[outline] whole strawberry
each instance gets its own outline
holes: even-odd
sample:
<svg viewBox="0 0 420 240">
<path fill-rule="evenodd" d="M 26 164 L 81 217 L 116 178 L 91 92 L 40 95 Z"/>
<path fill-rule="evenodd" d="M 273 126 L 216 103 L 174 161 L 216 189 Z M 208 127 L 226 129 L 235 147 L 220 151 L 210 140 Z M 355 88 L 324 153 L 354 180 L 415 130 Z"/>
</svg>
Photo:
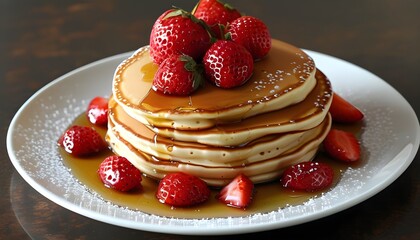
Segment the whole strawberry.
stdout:
<svg viewBox="0 0 420 240">
<path fill-rule="evenodd" d="M 205 74 L 206 78 L 217 86 L 223 88 L 230 88 L 242 85 L 250 78 L 253 72 L 254 65 L 252 56 L 244 47 L 232 41 L 224 40 L 219 40 L 215 43 L 214 43 L 206 53 L 203 59 Z"/>
<path fill-rule="evenodd" d="M 194 17 L 192 14 L 180 9 L 171 9 L 162 14 L 156 21 L 153 26 L 150 36 L 150 55 L 153 61 L 157 64 L 161 63 L 172 54 L 182 54 L 189 55 L 197 61 L 199 61 L 211 44 L 211 34 L 206 30 L 206 26 L 204 22 Z"/>
<path fill-rule="evenodd" d="M 284 172 L 281 178 L 281 182 L 284 187 L 294 190 L 306 191 L 310 192 L 322 190 L 328 188 L 332 183 L 334 175 L 333 169 L 328 165 L 324 163 L 318 162 L 304 162 L 288 167 Z"/>
<path fill-rule="evenodd" d="M 206 201 L 210 196 L 210 191 L 208 187 L 204 181 L 197 177 L 181 172 L 176 173 L 172 173 L 167 175 L 160 181 L 156 195 L 157 199 L 162 203 L 172 206 L 177 207 L 187 207 L 195 205 Z"/>
<path fill-rule="evenodd" d="M 271 47 L 271 36 L 267 27 L 261 20 L 255 17 L 249 16 L 243 16 L 236 19 L 230 23 L 227 27 L 227 33 L 233 41 L 238 43 L 245 47 L 252 55 L 255 60 L 260 59 L 267 55 Z"/>
<path fill-rule="evenodd" d="M 218 0 L 200 0 L 197 4 L 193 10 L 192 14 L 199 19 L 203 20 L 211 29 L 216 36 L 221 39 L 224 34 L 223 28 L 230 22 L 242 16 L 241 15 L 240 12 L 228 4 Z"/>
<path fill-rule="evenodd" d="M 152 88 L 156 91 L 166 94 L 173 95 L 187 95 L 191 93 L 199 87 L 203 80 L 202 66 L 197 64 L 192 58 L 186 55 L 174 54 L 165 59 L 159 66 L 158 70 L 155 74 Z"/>
<path fill-rule="evenodd" d="M 94 97 L 90 102 L 87 109 L 86 113 L 87 117 L 92 124 L 100 125 L 104 126 L 107 124 L 108 118 L 108 99 L 103 97 Z"/>
<path fill-rule="evenodd" d="M 105 186 L 116 190 L 125 192 L 128 191 L 141 188 L 141 183 L 142 179 L 140 170 L 138 169 L 124 157 L 120 156 L 113 155 L 106 158 L 104 160 L 100 165 L 98 170 L 98 174 L 101 180 Z"/>
<path fill-rule="evenodd" d="M 88 155 L 99 152 L 107 147 L 106 143 L 102 138 L 96 131 L 96 130 L 90 127 L 83 126 L 79 126 L 75 125 L 66 130 L 64 134 L 60 137 L 58 142 L 59 146 L 63 147 L 65 151 L 75 156 L 83 156 Z"/>
</svg>

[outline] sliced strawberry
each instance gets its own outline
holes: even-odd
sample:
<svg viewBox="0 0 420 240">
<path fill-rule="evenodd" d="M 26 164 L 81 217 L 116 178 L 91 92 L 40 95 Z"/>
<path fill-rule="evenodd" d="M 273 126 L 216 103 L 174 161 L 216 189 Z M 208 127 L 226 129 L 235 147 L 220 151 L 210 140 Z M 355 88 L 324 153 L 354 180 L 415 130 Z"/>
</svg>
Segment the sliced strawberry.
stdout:
<svg viewBox="0 0 420 240">
<path fill-rule="evenodd" d="M 243 16 L 236 19 L 229 24 L 228 25 L 226 30 L 232 40 L 233 41 L 245 47 L 251 54 L 255 60 L 260 59 L 267 55 L 271 47 L 271 36 L 267 27 L 260 19 L 250 16 Z"/>
<path fill-rule="evenodd" d="M 331 129 L 325 139 L 323 143 L 325 151 L 331 156 L 336 159 L 347 162 L 352 162 L 360 160 L 360 153 L 361 151 L 359 142 L 356 137 L 352 133 L 336 129 Z"/>
<path fill-rule="evenodd" d="M 206 78 L 217 86 L 223 88 L 232 88 L 243 84 L 252 76 L 254 65 L 251 54 L 242 46 L 234 42 L 226 40 L 219 40 L 211 46 L 204 56 L 203 61 Z"/>
<path fill-rule="evenodd" d="M 180 172 L 167 174 L 160 182 L 156 194 L 157 199 L 162 203 L 172 206 L 177 207 L 187 207 L 195 205 L 201 203 L 205 202 L 210 196 L 210 191 L 207 185 L 204 181 L 199 178 L 192 175 Z"/>
<path fill-rule="evenodd" d="M 59 146 L 63 147 L 65 151 L 75 156 L 83 156 L 88 155 L 99 152 L 107 147 L 107 145 L 100 135 L 96 131 L 96 130 L 90 127 L 80 126 L 75 125 L 71 127 L 67 130 L 65 132 L 60 138 L 58 142 Z"/>
<path fill-rule="evenodd" d="M 203 81 L 203 70 L 202 66 L 197 64 L 192 58 L 186 55 L 175 54 L 170 56 L 161 63 L 154 77 L 153 84 L 152 88 L 156 91 L 171 95 L 187 95 L 191 93 L 199 87 Z"/>
<path fill-rule="evenodd" d="M 86 113 L 87 117 L 91 123 L 99 125 L 106 125 L 108 121 L 108 99 L 103 97 L 94 97 L 90 102 L 87 109 Z"/>
<path fill-rule="evenodd" d="M 354 123 L 359 121 L 363 119 L 364 115 L 359 109 L 346 100 L 336 93 L 334 91 L 333 99 L 329 111 L 332 117 L 332 118 L 335 122 L 346 123 Z"/>
<path fill-rule="evenodd" d="M 332 183 L 334 175 L 333 169 L 328 165 L 324 163 L 318 162 L 304 162 L 288 167 L 284 172 L 281 178 L 281 184 L 285 187 L 294 190 L 305 191 L 310 192 L 322 190 L 328 188 Z"/>
<path fill-rule="evenodd" d="M 138 169 L 130 162 L 124 157 L 115 155 L 105 158 L 104 160 L 100 165 L 98 170 L 98 174 L 101 180 L 105 186 L 116 190 L 125 192 L 128 191 L 141 188 L 141 183 L 142 179 L 140 170 Z"/>
<path fill-rule="evenodd" d="M 192 12 L 193 15 L 199 19 L 203 20 L 212 30 L 216 35 L 220 40 L 224 34 L 223 28 L 229 23 L 241 16 L 240 12 L 228 4 L 218 0 L 200 0 L 195 7 Z"/>
<path fill-rule="evenodd" d="M 251 203 L 253 194 L 254 186 L 253 182 L 244 174 L 240 174 L 221 190 L 217 197 L 220 201 L 232 207 L 241 208 L 245 209 Z"/>
</svg>

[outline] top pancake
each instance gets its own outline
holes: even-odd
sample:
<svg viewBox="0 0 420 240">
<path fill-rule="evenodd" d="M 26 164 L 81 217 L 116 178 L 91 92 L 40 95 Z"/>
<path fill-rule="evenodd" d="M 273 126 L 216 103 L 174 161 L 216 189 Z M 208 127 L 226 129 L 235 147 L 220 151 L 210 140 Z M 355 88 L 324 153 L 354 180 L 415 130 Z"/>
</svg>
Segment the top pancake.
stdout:
<svg viewBox="0 0 420 240">
<path fill-rule="evenodd" d="M 273 39 L 271 52 L 263 60 L 255 62 L 253 76 L 242 86 L 232 89 L 222 89 L 207 82 L 191 95 L 182 97 L 160 94 L 151 89 L 153 78 L 158 67 L 150 59 L 148 47 L 142 47 L 129 58 L 120 64 L 115 73 L 113 84 L 113 94 L 115 99 L 130 116 L 145 124 L 157 127 L 170 128 L 184 130 L 200 130 L 213 127 L 217 124 L 240 121 L 249 117 L 283 108 L 302 101 L 316 85 L 315 73 L 316 71 L 314 61 L 300 49 L 286 43 Z"/>
</svg>

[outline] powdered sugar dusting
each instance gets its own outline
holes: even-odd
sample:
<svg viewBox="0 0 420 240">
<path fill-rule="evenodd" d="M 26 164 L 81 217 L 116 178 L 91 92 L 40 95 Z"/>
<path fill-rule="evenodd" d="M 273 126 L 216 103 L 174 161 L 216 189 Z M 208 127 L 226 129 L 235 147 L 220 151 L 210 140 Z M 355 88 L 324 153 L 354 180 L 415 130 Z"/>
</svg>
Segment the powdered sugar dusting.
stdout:
<svg viewBox="0 0 420 240">
<path fill-rule="evenodd" d="M 41 100 L 32 104 L 31 110 L 33 114 L 31 117 L 25 119 L 24 126 L 20 124 L 16 126 L 16 137 L 20 143 L 20 149 L 14 153 L 25 167 L 32 167 L 27 171 L 30 176 L 36 180 L 42 181 L 61 188 L 65 188 L 68 184 L 68 180 L 73 178 L 64 166 L 59 155 L 58 150 L 57 141 L 64 129 L 66 129 L 77 115 L 84 111 L 79 107 L 86 105 L 86 102 L 73 99 L 68 99 L 64 101 L 68 107 L 63 108 L 56 105 L 54 99 L 50 97 L 45 100 Z"/>
<path fill-rule="evenodd" d="M 8 140 L 8 150 L 12 149 L 11 158 L 17 169 L 34 188 L 55 202 L 78 213 L 106 222 L 122 226 L 138 229 L 171 233 L 208 234 L 240 233 L 264 230 L 293 225 L 328 215 L 353 205 L 367 198 L 357 199 L 362 194 L 367 194 L 379 181 L 370 181 L 375 179 L 385 166 L 405 149 L 417 151 L 418 145 L 418 122 L 415 122 L 417 130 L 411 126 L 412 120 L 401 124 L 400 117 L 404 116 L 408 119 L 414 118 L 404 102 L 396 106 L 391 104 L 402 99 L 393 90 L 378 83 L 368 93 L 365 86 L 376 78 L 369 74 L 353 68 L 360 76 L 351 79 L 357 83 L 353 85 L 358 91 L 333 84 L 336 91 L 360 107 L 366 114 L 360 139 L 368 161 L 361 167 L 347 169 L 337 185 L 331 190 L 298 206 L 290 206 L 267 213 L 260 213 L 245 217 L 234 217 L 199 219 L 180 219 L 151 215 L 117 206 L 103 200 L 96 194 L 88 190 L 74 178 L 69 170 L 62 163 L 56 142 L 63 130 L 70 125 L 74 118 L 84 111 L 83 107 L 92 96 L 90 91 L 73 93 L 64 87 L 57 87 L 50 91 L 42 93 L 30 101 L 19 114 L 12 127 L 11 136 Z M 80 76 L 61 82 L 71 86 L 78 85 L 82 89 L 96 89 L 98 82 L 107 77 L 111 78 L 113 69 L 126 55 L 113 59 L 112 64 L 106 65 L 99 70 L 94 66 L 89 76 L 93 76 L 111 69 L 105 76 L 84 79 Z M 109 94 L 109 89 L 104 90 L 94 95 Z M 335 64 L 333 69 L 341 73 L 339 65 Z M 332 65 L 328 61 L 324 61 L 326 66 Z M 397 166 L 401 165 L 401 160 L 397 159 Z M 378 87 L 383 87 L 379 92 Z"/>
<path fill-rule="evenodd" d="M 36 104 L 44 110 L 37 113 L 23 125 L 18 125 L 16 130 L 17 136 L 22 142 L 21 149 L 15 153 L 31 177 L 49 188 L 57 195 L 81 208 L 90 210 L 105 215 L 137 222 L 169 226 L 210 227 L 218 228 L 222 226 L 253 225 L 261 223 L 284 221 L 293 217 L 301 217 L 328 209 L 346 199 L 351 199 L 363 187 L 365 180 L 375 174 L 376 168 L 381 167 L 382 164 L 368 162 L 363 166 L 355 169 L 349 168 L 344 172 L 339 184 L 330 191 L 301 205 L 291 206 L 268 213 L 261 213 L 245 217 L 232 218 L 234 217 L 202 219 L 179 219 L 156 216 L 117 206 L 102 199 L 96 194 L 88 190 L 75 179 L 70 172 L 63 164 L 59 154 L 56 142 L 60 135 L 71 123 L 74 118 L 85 110 L 80 106 L 86 106 L 86 101 L 79 101 L 71 97 L 59 99 L 65 104 L 56 104 L 53 99 L 41 100 Z M 369 113 L 366 117 L 361 138 L 362 145 L 368 150 L 369 159 L 381 159 L 381 149 L 390 147 L 395 140 L 388 137 L 394 135 L 392 131 L 392 121 L 390 117 L 391 109 L 369 109 Z M 389 141 L 373 141 L 377 139 L 389 139 Z"/>
</svg>

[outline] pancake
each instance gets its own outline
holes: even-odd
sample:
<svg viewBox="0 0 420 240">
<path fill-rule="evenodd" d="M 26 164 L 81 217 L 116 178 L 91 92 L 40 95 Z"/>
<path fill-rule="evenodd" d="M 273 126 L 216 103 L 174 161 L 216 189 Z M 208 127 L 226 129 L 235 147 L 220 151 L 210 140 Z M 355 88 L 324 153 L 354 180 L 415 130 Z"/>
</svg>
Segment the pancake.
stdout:
<svg viewBox="0 0 420 240">
<path fill-rule="evenodd" d="M 331 104 L 333 94 L 330 82 L 324 74 L 316 68 L 313 60 L 300 49 L 278 40 L 273 40 L 271 50 L 265 58 L 255 63 L 253 76 L 244 85 L 231 89 L 221 89 L 207 82 L 196 91 L 189 96 L 179 96 L 165 95 L 152 90 L 152 83 L 157 67 L 151 60 L 147 46 L 141 48 L 120 64 L 115 73 L 109 106 L 108 129 L 106 139 L 115 153 L 125 157 L 146 175 L 152 178 L 161 179 L 167 174 L 181 171 L 201 178 L 211 186 L 221 187 L 241 173 L 246 175 L 255 183 L 270 181 L 279 177 L 282 173 L 283 169 L 293 164 L 312 160 L 331 126 L 331 118 L 328 112 Z"/>
<path fill-rule="evenodd" d="M 327 118 L 320 124 L 312 129 L 301 131 L 295 131 L 279 134 L 269 134 L 242 145 L 233 147 L 214 147 L 202 144 L 191 142 L 185 142 L 170 138 L 166 138 L 158 135 L 145 126 L 126 114 L 120 106 L 111 101 L 110 108 L 109 129 L 125 141 L 130 143 L 133 147 L 145 153 L 156 157 L 163 160 L 174 161 L 196 164 L 210 167 L 227 166 L 237 166 L 257 162 L 271 158 L 300 147 L 321 134 L 324 130 L 329 129 L 330 122 Z"/>
<path fill-rule="evenodd" d="M 182 172 L 197 176 L 204 180 L 208 185 L 218 187 L 224 186 L 239 174 L 241 173 L 246 175 L 255 183 L 267 182 L 278 178 L 286 167 L 297 163 L 311 161 L 318 151 L 318 147 L 325 137 L 329 130 L 331 122 L 329 114 L 327 118 L 328 123 L 324 124 L 323 128 L 318 135 L 297 147 L 277 156 L 260 161 L 251 163 L 244 161 L 239 165 L 234 166 L 227 164 L 224 166 L 207 166 L 197 161 L 185 161 L 165 160 L 146 153 L 135 147 L 113 131 L 108 131 L 107 139 L 115 153 L 124 156 L 146 175 L 159 180 L 169 173 L 178 172 Z"/>
<path fill-rule="evenodd" d="M 151 89 L 154 74 L 157 69 L 157 65 L 153 63 L 150 57 L 148 46 L 140 48 L 130 57 L 119 65 L 115 72 L 112 90 L 115 99 L 129 115 L 141 122 L 156 127 L 189 130 L 207 129 L 226 122 L 238 122 L 249 117 L 283 108 L 304 100 L 316 85 L 315 73 L 316 69 L 313 60 L 300 49 L 286 43 L 273 39 L 271 51 L 263 60 L 255 62 L 253 76 L 243 85 L 234 89 L 222 89 L 207 82 L 189 97 L 183 97 L 169 96 L 156 92 Z"/>
<path fill-rule="evenodd" d="M 315 87 L 303 101 L 285 108 L 251 117 L 238 122 L 219 124 L 212 128 L 194 131 L 182 130 L 168 128 L 150 127 L 154 132 L 164 137 L 176 139 L 180 141 L 195 142 L 213 146 L 232 146 L 244 144 L 248 142 L 269 134 L 284 133 L 292 131 L 306 130 L 314 127 L 320 124 L 325 118 L 332 100 L 332 90 L 330 82 L 322 72 L 318 70 L 316 74 L 317 83 Z"/>
</svg>

